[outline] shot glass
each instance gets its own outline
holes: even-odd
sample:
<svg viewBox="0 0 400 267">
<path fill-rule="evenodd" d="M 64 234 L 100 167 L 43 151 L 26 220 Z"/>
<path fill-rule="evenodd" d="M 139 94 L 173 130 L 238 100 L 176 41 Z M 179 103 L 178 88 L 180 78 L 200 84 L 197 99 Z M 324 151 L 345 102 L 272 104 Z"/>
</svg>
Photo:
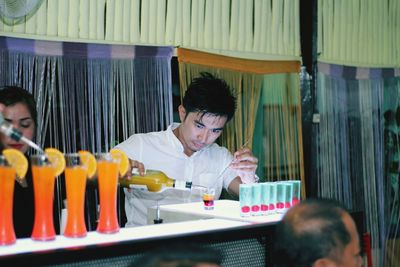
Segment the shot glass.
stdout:
<svg viewBox="0 0 400 267">
<path fill-rule="evenodd" d="M 266 182 L 262 183 L 260 183 L 261 187 L 261 214 L 264 215 L 268 214 L 269 205 L 270 191 L 270 183 Z"/>
<path fill-rule="evenodd" d="M 71 237 L 82 237 L 86 236 L 87 232 L 84 217 L 84 202 L 86 185 L 87 177 L 87 168 L 83 164 L 80 159 L 79 154 L 75 153 L 65 155 L 66 162 L 65 175 L 65 180 L 67 200 L 67 220 L 66 227 L 64 231 L 64 236 Z"/>
<path fill-rule="evenodd" d="M 240 184 L 239 191 L 240 211 L 240 215 L 243 217 L 247 217 L 251 215 L 252 195 L 252 184 Z"/>
<path fill-rule="evenodd" d="M 251 184 L 252 193 L 251 208 L 251 214 L 252 216 L 256 216 L 261 215 L 261 196 L 262 194 L 261 189 L 261 184 L 256 183 L 252 183 L 254 184 Z"/>
<path fill-rule="evenodd" d="M 214 208 L 215 190 L 214 188 L 206 188 L 203 193 L 202 196 L 203 201 L 204 205 L 204 209 L 207 210 L 213 210 Z"/>
<path fill-rule="evenodd" d="M 0 215 L 0 245 L 10 245 L 16 243 L 16 237 L 14 228 L 13 223 L 13 198 L 14 188 L 16 173 L 15 169 L 10 166 L 4 156 L 0 155 Z"/>
<path fill-rule="evenodd" d="M 286 182 L 294 184 L 293 185 L 293 189 L 292 200 L 291 205 L 293 206 L 300 202 L 301 198 L 301 181 L 299 180 L 291 180 Z"/>
<path fill-rule="evenodd" d="M 268 214 L 272 214 L 277 213 L 277 201 L 278 203 L 277 194 L 277 183 L 275 182 L 269 182 L 270 184 L 270 191 L 268 203 L 269 203 L 268 208 Z"/>
<path fill-rule="evenodd" d="M 277 186 L 277 213 L 286 213 L 291 206 L 292 196 L 292 191 L 293 185 L 289 183 L 282 181 L 278 181 L 280 182 L 276 182 Z"/>
<path fill-rule="evenodd" d="M 44 241 L 55 239 L 56 235 L 53 218 L 53 209 L 55 174 L 54 167 L 44 155 L 32 155 L 31 157 L 33 181 L 34 197 L 34 204 L 35 208 L 34 217 L 34 224 L 31 237 L 33 240 Z"/>
<path fill-rule="evenodd" d="M 97 163 L 98 181 L 100 200 L 100 206 L 99 219 L 97 227 L 97 232 L 104 233 L 108 234 L 118 232 L 120 228 L 117 217 L 117 199 L 118 177 L 118 173 L 119 159 L 113 159 L 109 153 L 96 153 L 95 156 Z"/>
</svg>

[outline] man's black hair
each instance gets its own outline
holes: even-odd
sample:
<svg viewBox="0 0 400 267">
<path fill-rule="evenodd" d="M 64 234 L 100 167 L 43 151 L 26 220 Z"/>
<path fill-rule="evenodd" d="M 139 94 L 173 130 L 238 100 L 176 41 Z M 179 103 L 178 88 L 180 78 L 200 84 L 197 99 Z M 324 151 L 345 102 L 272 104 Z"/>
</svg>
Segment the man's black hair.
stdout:
<svg viewBox="0 0 400 267">
<path fill-rule="evenodd" d="M 191 267 L 196 266 L 200 263 L 204 263 L 221 265 L 222 261 L 222 255 L 220 251 L 212 248 L 191 243 L 176 243 L 178 244 L 173 244 L 167 247 L 168 246 L 159 247 L 145 254 L 135 261 L 129 266 L 154 267 L 168 266 L 181 267 Z"/>
<path fill-rule="evenodd" d="M 233 117 L 236 107 L 236 99 L 233 95 L 230 88 L 225 81 L 207 72 L 202 72 L 199 77 L 194 78 L 188 87 L 188 88 L 183 99 L 183 106 L 185 109 L 187 114 L 191 112 L 199 112 L 207 115 L 207 113 L 218 116 L 226 116 L 228 122 Z"/>
</svg>

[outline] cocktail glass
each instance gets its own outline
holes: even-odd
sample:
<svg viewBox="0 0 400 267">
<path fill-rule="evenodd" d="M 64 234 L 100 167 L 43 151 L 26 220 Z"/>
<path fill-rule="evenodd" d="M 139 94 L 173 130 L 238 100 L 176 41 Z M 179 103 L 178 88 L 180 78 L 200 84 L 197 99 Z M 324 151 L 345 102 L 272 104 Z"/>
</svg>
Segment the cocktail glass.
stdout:
<svg viewBox="0 0 400 267">
<path fill-rule="evenodd" d="M 31 237 L 33 240 L 44 241 L 55 239 L 56 235 L 54 226 L 53 215 L 54 186 L 55 180 L 55 171 L 54 164 L 50 163 L 50 162 L 45 155 L 32 155 L 31 157 L 33 181 L 34 193 L 34 202 L 35 210 L 33 231 Z"/>
<path fill-rule="evenodd" d="M 84 165 L 80 159 L 79 154 L 75 153 L 65 154 L 66 163 L 66 167 L 64 172 L 65 176 L 65 180 L 67 200 L 67 220 L 66 227 L 64 231 L 64 236 L 71 237 L 82 237 L 86 236 L 87 232 L 84 217 L 84 202 L 86 185 L 87 177 L 87 166 Z"/>
<path fill-rule="evenodd" d="M 202 195 L 204 205 L 204 209 L 207 210 L 213 210 L 214 208 L 215 193 L 215 189 L 213 188 L 205 188 Z"/>
<path fill-rule="evenodd" d="M 97 227 L 97 232 L 104 233 L 113 233 L 118 232 L 120 228 L 117 217 L 117 194 L 118 182 L 119 160 L 111 157 L 111 154 L 107 153 L 99 153 L 95 155 L 97 163 L 98 181 L 100 200 L 100 210 L 99 219 Z"/>
<path fill-rule="evenodd" d="M 4 156 L 0 155 L 0 245 L 10 245 L 16 242 L 16 237 L 13 224 L 13 197 L 16 172 L 14 168 L 10 166 Z"/>
</svg>

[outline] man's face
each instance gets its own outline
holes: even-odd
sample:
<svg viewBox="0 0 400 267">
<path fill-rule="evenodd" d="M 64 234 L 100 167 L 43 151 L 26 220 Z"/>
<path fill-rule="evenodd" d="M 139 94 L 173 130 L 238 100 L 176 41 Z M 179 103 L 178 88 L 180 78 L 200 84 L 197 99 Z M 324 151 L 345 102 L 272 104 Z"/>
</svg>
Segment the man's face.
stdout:
<svg viewBox="0 0 400 267">
<path fill-rule="evenodd" d="M 343 222 L 349 234 L 350 234 L 351 240 L 344 248 L 340 249 L 339 248 L 329 256 L 324 258 L 319 259 L 311 266 L 316 267 L 361 267 L 363 263 L 360 254 L 361 251 L 360 246 L 358 233 L 354 222 L 350 215 L 345 212 L 342 217 Z"/>
<path fill-rule="evenodd" d="M 345 225 L 351 237 L 351 241 L 350 242 L 344 249 L 343 254 L 340 261 L 337 266 L 340 267 L 361 267 L 362 265 L 362 259 L 360 255 L 361 250 L 360 247 L 360 243 L 358 233 L 354 222 L 350 215 L 346 214 L 344 214 L 343 219 Z"/>
<path fill-rule="evenodd" d="M 318 263 L 317 263 L 312 266 L 340 267 L 362 267 L 362 259 L 360 255 L 360 249 L 359 238 L 357 230 L 355 224 L 353 220 L 349 214 L 343 214 L 342 218 L 347 230 L 351 237 L 351 241 L 345 246 L 343 250 L 338 251 L 330 257 L 324 259 Z"/>
<path fill-rule="evenodd" d="M 184 148 L 185 154 L 189 156 L 196 152 L 213 143 L 222 133 L 223 128 L 227 122 L 227 118 L 224 116 L 216 116 L 212 114 L 205 114 L 194 112 L 187 113 L 183 106 L 179 106 L 179 115 L 181 120 L 181 124 L 179 127 L 178 139 L 180 140 Z"/>
</svg>

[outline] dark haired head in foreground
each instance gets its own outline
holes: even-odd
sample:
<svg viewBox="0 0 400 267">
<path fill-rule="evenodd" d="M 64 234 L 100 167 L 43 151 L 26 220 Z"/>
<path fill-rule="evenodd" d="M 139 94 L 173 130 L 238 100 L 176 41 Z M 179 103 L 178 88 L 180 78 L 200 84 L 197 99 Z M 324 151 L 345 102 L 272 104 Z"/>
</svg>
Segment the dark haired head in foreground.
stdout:
<svg viewBox="0 0 400 267">
<path fill-rule="evenodd" d="M 338 203 L 332 200 L 322 199 L 310 199 L 302 202 L 289 210 L 277 227 L 274 241 L 273 262 L 275 267 L 356 267 L 362 266 L 362 260 L 360 256 L 360 249 L 359 238 L 355 223 L 348 212 Z"/>
<path fill-rule="evenodd" d="M 211 248 L 199 246 L 192 244 L 180 244 L 167 247 L 161 247 L 146 254 L 133 263 L 131 267 L 137 266 L 144 267 L 217 267 L 221 266 L 222 258 L 220 252 Z"/>
</svg>

